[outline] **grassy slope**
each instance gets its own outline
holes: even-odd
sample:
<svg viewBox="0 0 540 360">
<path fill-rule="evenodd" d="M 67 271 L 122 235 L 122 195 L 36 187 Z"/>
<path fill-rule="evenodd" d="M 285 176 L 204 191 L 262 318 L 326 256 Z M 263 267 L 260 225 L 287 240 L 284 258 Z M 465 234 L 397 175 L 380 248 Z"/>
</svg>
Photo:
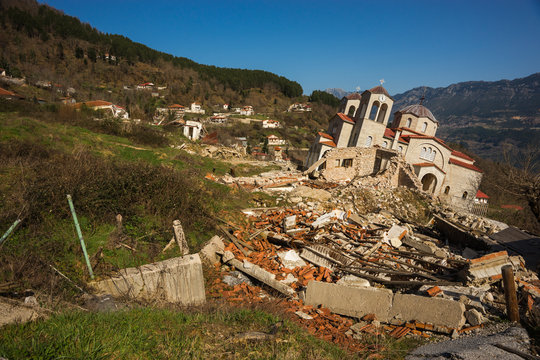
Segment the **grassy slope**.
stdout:
<svg viewBox="0 0 540 360">
<path fill-rule="evenodd" d="M 41 116 L 21 116 L 14 112 L 0 114 L 0 229 L 7 229 L 17 217 L 24 220 L 3 246 L 0 255 L 0 283 L 15 282 L 22 288 L 38 289 L 48 284 L 51 276 L 49 265 L 53 265 L 79 283 L 88 277 L 65 196 L 72 193 L 89 254 L 98 265 L 95 272 L 99 275 L 115 269 L 138 265 L 178 255 L 176 247 L 162 255 L 161 250 L 172 236 L 172 220 L 179 218 L 183 223 L 191 250 L 196 252 L 203 242 L 215 234 L 215 215 L 248 206 L 251 196 L 204 179 L 204 175 L 214 169 L 217 174 L 224 174 L 232 167 L 228 163 L 192 155 L 169 146 L 155 147 L 141 145 L 126 137 L 107 134 L 53 120 L 54 112 Z M 236 174 L 246 174 L 268 169 L 249 165 L 235 165 Z M 123 234 L 115 234 L 115 216 L 118 212 L 124 216 Z M 186 140 L 175 134 L 167 134 L 170 143 L 178 144 Z M 138 250 L 132 251 L 120 244 L 125 244 Z"/>
<path fill-rule="evenodd" d="M 261 359 L 268 358 L 291 359 L 336 359 L 351 358 L 348 354 L 334 345 L 315 338 L 291 323 L 286 321 L 277 333 L 277 341 L 247 342 L 238 342 L 233 339 L 235 335 L 249 331 L 268 331 L 272 325 L 280 321 L 279 317 L 257 310 L 216 310 L 191 313 L 141 308 L 110 313 L 94 313 L 70 312 L 54 316 L 48 320 L 43 320 L 23 325 L 13 325 L 3 328 L 0 334 L 0 356 L 12 359 L 40 359 L 57 358 L 104 359 L 114 358 L 123 359 L 149 359 L 192 358 L 196 359 L 229 358 L 244 358 Z"/>
</svg>

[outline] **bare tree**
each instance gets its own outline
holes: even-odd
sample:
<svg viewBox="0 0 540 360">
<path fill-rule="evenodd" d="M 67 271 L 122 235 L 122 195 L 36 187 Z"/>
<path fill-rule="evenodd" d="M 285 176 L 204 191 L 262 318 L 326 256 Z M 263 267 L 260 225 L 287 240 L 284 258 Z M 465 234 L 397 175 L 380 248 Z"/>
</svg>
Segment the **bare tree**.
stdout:
<svg viewBox="0 0 540 360">
<path fill-rule="evenodd" d="M 524 197 L 527 201 L 530 208 L 539 223 L 540 221 L 540 148 L 538 144 L 528 146 L 526 149 L 515 149 L 506 148 L 503 154 L 504 160 L 503 173 L 509 186 L 499 187 L 509 193 L 517 196 Z"/>
</svg>

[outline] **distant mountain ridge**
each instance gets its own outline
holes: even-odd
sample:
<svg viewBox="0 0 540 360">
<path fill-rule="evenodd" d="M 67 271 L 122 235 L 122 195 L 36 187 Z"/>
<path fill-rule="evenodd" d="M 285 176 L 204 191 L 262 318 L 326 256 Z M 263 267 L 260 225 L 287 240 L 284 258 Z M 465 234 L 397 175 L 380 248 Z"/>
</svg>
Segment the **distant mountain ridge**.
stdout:
<svg viewBox="0 0 540 360">
<path fill-rule="evenodd" d="M 532 144 L 537 144 L 540 133 L 540 73 L 536 73 L 529 76 L 512 80 L 502 80 L 490 82 L 484 81 L 472 81 L 453 84 L 447 87 L 436 88 L 426 87 L 418 87 L 393 96 L 395 100 L 393 108 L 394 112 L 406 106 L 419 103 L 422 97 L 426 96 L 423 105 L 430 109 L 441 125 L 437 134 L 452 142 L 458 142 L 468 147 L 474 152 L 482 156 L 495 159 L 500 156 L 502 149 L 501 145 L 506 144 L 522 148 Z"/>
<path fill-rule="evenodd" d="M 333 95 L 339 99 L 343 98 L 343 97 L 348 95 L 352 93 L 340 88 L 328 88 L 324 90 L 326 92 Z"/>
</svg>

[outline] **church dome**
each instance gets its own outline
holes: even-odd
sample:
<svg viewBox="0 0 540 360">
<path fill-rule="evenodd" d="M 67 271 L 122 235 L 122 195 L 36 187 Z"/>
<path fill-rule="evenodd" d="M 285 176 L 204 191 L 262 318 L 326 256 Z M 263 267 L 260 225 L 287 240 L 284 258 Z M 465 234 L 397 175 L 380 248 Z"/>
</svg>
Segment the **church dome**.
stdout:
<svg viewBox="0 0 540 360">
<path fill-rule="evenodd" d="M 359 93 L 355 92 L 346 96 L 347 100 L 361 100 L 361 95 Z"/>
<path fill-rule="evenodd" d="M 416 104 L 414 105 L 410 105 L 398 111 L 403 114 L 410 114 L 414 115 L 418 117 L 426 117 L 435 122 L 438 123 L 438 122 L 430 110 L 420 104 Z"/>
<path fill-rule="evenodd" d="M 386 89 L 381 85 L 379 85 L 369 90 L 371 93 L 376 94 L 383 94 L 389 97 L 391 97 L 390 96 Z"/>
</svg>

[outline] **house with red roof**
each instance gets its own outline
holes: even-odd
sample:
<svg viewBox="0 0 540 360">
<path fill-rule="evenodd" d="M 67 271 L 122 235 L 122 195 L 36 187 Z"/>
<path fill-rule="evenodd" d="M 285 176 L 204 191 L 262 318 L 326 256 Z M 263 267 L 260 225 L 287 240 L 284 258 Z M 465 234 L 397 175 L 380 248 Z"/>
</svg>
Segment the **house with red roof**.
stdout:
<svg viewBox="0 0 540 360">
<path fill-rule="evenodd" d="M 346 148 L 379 148 L 379 158 L 374 159 L 373 172 L 383 170 L 387 163 L 388 156 L 399 156 L 407 163 L 411 165 L 424 191 L 440 198 L 449 203 L 466 208 L 475 201 L 483 171 L 474 164 L 475 160 L 463 153 L 452 148 L 435 135 L 440 124 L 431 111 L 420 103 L 407 106 L 395 112 L 391 123 L 390 117 L 394 100 L 381 84 L 360 94 L 355 92 L 342 99 L 338 113 L 330 119 L 327 133 L 319 132 L 311 146 L 304 167 L 309 170 L 316 163 L 322 168 L 327 169 L 321 160 L 329 150 L 336 152 Z M 350 164 L 351 159 L 346 159 L 348 167 L 356 167 Z M 331 155 L 333 161 L 337 156 Z M 384 162 L 381 157 L 384 152 Z M 364 170 L 367 164 L 362 164 Z"/>
<path fill-rule="evenodd" d="M 475 203 L 487 204 L 488 202 L 489 196 L 481 191 L 479 190 L 478 190 L 474 199 Z"/>
</svg>

